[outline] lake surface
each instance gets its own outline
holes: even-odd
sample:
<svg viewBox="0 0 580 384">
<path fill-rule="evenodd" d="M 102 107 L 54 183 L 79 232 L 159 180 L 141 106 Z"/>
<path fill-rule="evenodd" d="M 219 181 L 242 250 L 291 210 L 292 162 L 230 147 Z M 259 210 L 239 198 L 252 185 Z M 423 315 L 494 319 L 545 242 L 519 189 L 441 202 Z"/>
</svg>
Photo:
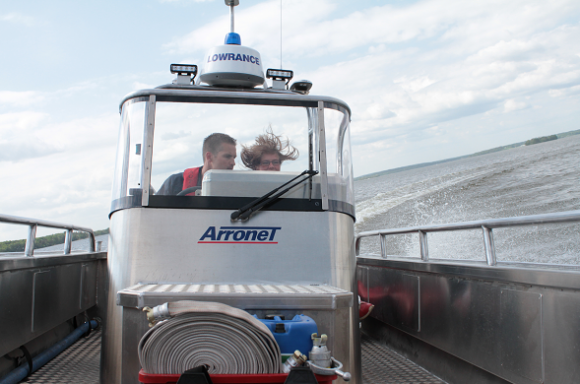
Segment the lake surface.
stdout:
<svg viewBox="0 0 580 384">
<path fill-rule="evenodd" d="M 356 232 L 389 228 L 397 228 L 433 224 L 461 222 L 492 218 L 512 217 L 580 209 L 580 136 L 573 136 L 553 141 L 429 166 L 356 181 L 355 186 L 357 224 Z M 493 230 L 497 258 L 501 261 L 523 261 L 565 264 L 580 264 L 580 224 L 544 225 Z M 430 258 L 484 259 L 482 230 L 447 233 L 433 233 L 428 235 Z M 418 235 L 401 235 L 388 237 L 387 250 L 388 255 L 419 256 Z M 361 253 L 380 253 L 378 240 L 373 239 L 362 242 Z"/>
<path fill-rule="evenodd" d="M 580 135 L 548 142 L 394 173 L 355 181 L 356 210 L 357 222 L 355 226 L 356 232 L 389 228 L 398 228 L 423 225 L 449 223 L 567 211 L 580 209 Z M 501 261 L 520 261 L 565 264 L 580 264 L 580 224 L 532 226 L 493 230 L 497 258 Z M 428 235 L 430 258 L 485 259 L 481 230 L 446 233 L 433 233 Z M 416 257 L 420 256 L 418 235 L 401 235 L 388 237 L 387 254 Z M 363 240 L 361 253 L 380 254 L 380 247 L 377 239 Z M 88 249 L 88 239 L 73 242 L 73 250 Z M 107 251 L 107 234 L 96 239 L 102 242 L 102 250 Z M 62 244 L 42 250 L 62 249 Z"/>
</svg>

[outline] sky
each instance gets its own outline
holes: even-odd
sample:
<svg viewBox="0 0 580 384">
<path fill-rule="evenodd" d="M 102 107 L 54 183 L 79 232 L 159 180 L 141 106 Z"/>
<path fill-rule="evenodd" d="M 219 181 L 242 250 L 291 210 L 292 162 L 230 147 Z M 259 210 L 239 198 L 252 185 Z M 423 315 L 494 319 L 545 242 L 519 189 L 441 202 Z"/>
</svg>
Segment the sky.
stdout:
<svg viewBox="0 0 580 384">
<path fill-rule="evenodd" d="M 580 129 L 580 4 L 577 0 L 525 1 L 455 1 L 451 0 L 397 1 L 296 0 L 242 1 L 236 9 L 236 30 L 241 36 L 243 45 L 259 50 L 266 68 L 292 69 L 296 79 L 308 79 L 314 84 L 310 94 L 332 96 L 345 101 L 352 109 L 351 138 L 355 176 L 408 165 L 459 156 L 540 136 Z M 0 4 L 0 213 L 49 220 L 99 229 L 107 228 L 119 119 L 119 102 L 128 92 L 170 83 L 173 78 L 168 69 L 170 63 L 202 63 L 205 53 L 213 46 L 220 45 L 229 29 L 229 11 L 222 1 L 168 0 L 134 0 L 89 2 L 25 0 Z M 0 240 L 25 238 L 27 227 L 0 225 Z M 41 230 L 40 235 L 53 231 Z"/>
</svg>

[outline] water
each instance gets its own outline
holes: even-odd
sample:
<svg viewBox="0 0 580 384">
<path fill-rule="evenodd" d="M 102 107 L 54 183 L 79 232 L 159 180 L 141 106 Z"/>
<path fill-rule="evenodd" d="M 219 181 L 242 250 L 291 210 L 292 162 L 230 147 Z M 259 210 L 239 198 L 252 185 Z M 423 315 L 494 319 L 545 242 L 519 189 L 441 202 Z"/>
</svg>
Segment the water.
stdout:
<svg viewBox="0 0 580 384">
<path fill-rule="evenodd" d="M 470 221 L 481 219 L 509 217 L 574 210 L 580 209 L 579 161 L 580 145 L 580 135 L 540 144 L 399 172 L 355 182 L 356 210 L 357 215 L 356 232 L 389 228 Z M 575 264 L 580 264 L 580 224 L 557 224 L 493 230 L 498 260 Z M 429 254 L 433 258 L 484 259 L 481 230 L 429 234 Z M 419 256 L 418 235 L 402 235 L 388 238 L 388 255 Z M 377 239 L 362 242 L 361 253 L 381 253 Z"/>
<path fill-rule="evenodd" d="M 355 228 L 356 232 L 381 229 L 470 221 L 482 219 L 510 217 L 575 210 L 580 209 L 580 165 L 578 155 L 580 151 L 580 135 L 545 143 L 399 172 L 355 182 L 356 210 L 357 222 Z M 497 258 L 501 261 L 522 261 L 580 265 L 580 224 L 533 226 L 493 230 Z M 428 234 L 430 258 L 485 259 L 481 230 L 473 231 Z M 418 235 L 401 235 L 388 238 L 388 254 L 419 257 Z M 377 239 L 362 241 L 361 253 L 380 254 L 380 247 Z M 73 242 L 73 250 L 88 249 L 88 239 Z M 107 250 L 107 234 L 96 238 L 102 241 L 102 249 Z M 57 245 L 43 250 L 60 250 L 64 245 Z"/>
</svg>

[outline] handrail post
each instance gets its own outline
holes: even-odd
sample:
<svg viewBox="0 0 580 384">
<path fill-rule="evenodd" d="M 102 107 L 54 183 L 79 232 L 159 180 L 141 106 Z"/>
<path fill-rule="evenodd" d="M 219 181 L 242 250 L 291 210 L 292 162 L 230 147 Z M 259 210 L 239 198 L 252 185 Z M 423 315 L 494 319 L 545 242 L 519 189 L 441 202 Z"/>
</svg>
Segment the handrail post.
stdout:
<svg viewBox="0 0 580 384">
<path fill-rule="evenodd" d="M 89 232 L 89 240 L 90 252 L 95 252 L 96 247 L 95 246 L 96 240 L 95 236 L 93 232 Z"/>
<path fill-rule="evenodd" d="M 29 226 L 28 236 L 26 241 L 25 250 L 25 256 L 29 257 L 33 257 L 34 253 L 34 246 L 37 229 L 37 224 L 33 224 Z"/>
<path fill-rule="evenodd" d="M 483 225 L 482 227 L 484 239 L 484 247 L 486 256 L 487 264 L 491 266 L 497 265 L 497 262 L 495 252 L 492 229 L 489 227 Z"/>
<path fill-rule="evenodd" d="M 387 248 L 386 237 L 384 234 L 380 234 L 379 236 L 380 238 L 380 242 L 381 256 L 383 259 L 387 259 Z"/>
<path fill-rule="evenodd" d="M 424 231 L 419 230 L 418 233 L 419 233 L 420 247 L 421 257 L 423 261 L 428 261 L 429 259 L 428 246 L 427 237 L 427 233 Z"/>
<path fill-rule="evenodd" d="M 70 229 L 69 228 L 66 232 L 65 238 L 64 249 L 64 254 L 67 255 L 71 253 L 72 243 L 73 231 Z"/>
</svg>

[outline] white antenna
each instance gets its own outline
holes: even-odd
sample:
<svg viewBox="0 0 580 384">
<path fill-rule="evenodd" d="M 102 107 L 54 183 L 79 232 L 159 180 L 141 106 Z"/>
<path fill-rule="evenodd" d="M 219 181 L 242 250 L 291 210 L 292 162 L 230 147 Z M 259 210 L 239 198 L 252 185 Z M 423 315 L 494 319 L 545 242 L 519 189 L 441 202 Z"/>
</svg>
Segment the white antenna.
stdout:
<svg viewBox="0 0 580 384">
<path fill-rule="evenodd" d="M 280 69 L 284 68 L 282 66 L 282 0 L 280 0 Z"/>
<path fill-rule="evenodd" d="M 234 29 L 234 7 L 238 5 L 239 5 L 239 0 L 225 0 L 225 4 L 230 7 L 230 31 L 231 33 L 235 32 Z"/>
</svg>

